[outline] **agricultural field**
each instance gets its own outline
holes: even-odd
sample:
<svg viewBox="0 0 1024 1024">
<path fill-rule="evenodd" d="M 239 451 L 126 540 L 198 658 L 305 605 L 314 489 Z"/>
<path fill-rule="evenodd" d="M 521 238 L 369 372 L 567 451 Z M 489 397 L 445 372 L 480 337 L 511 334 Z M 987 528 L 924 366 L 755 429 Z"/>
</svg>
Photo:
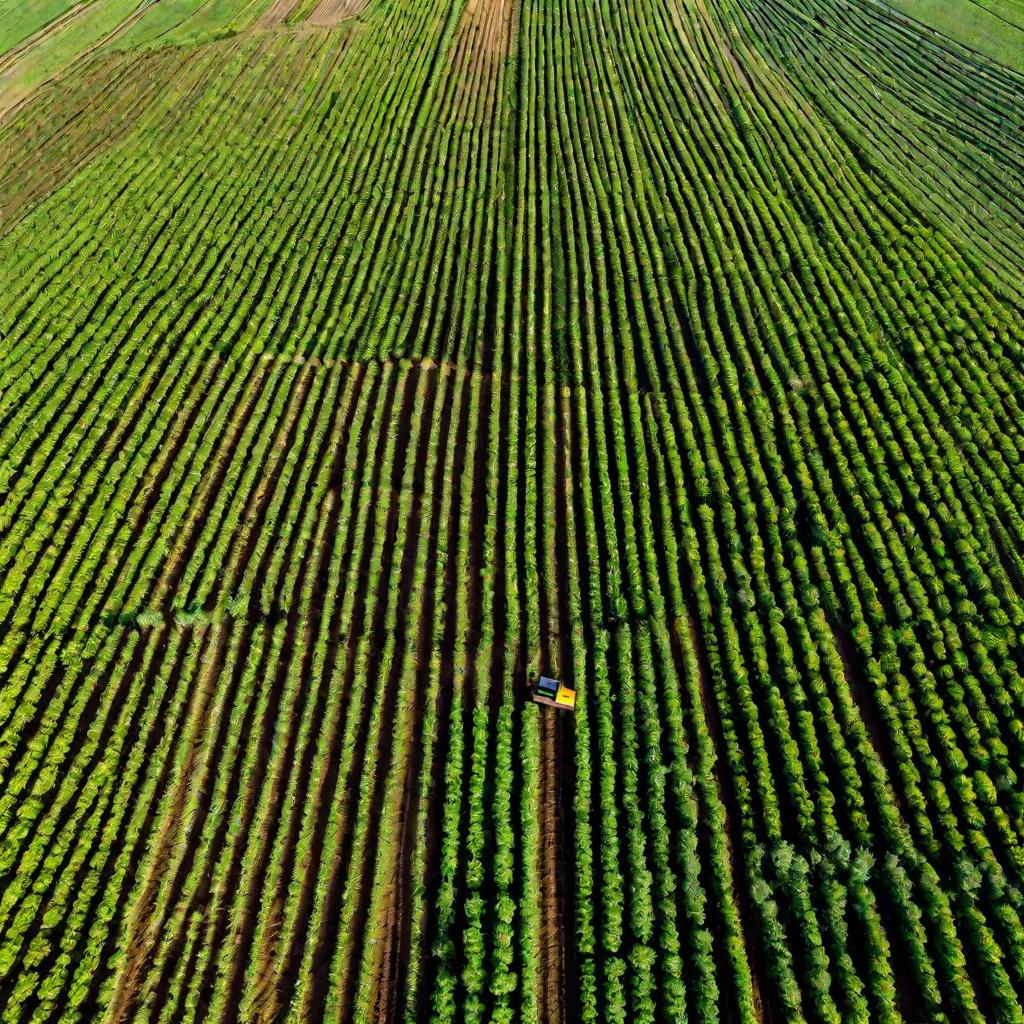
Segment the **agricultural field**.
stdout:
<svg viewBox="0 0 1024 1024">
<path fill-rule="evenodd" d="M 1021 0 L 985 0 L 954 32 L 946 0 L 465 0 L 0 0 L 0 1022 L 613 1024 L 1024 1023 L 1024 87 Z M 529 685 L 543 674 L 576 688 L 574 712 L 532 703 Z"/>
</svg>

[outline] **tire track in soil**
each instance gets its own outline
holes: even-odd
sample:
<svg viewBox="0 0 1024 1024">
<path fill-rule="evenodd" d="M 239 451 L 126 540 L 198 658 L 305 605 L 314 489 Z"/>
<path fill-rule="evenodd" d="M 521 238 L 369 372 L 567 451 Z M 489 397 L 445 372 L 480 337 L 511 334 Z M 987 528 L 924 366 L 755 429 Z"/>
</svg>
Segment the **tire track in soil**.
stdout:
<svg viewBox="0 0 1024 1024">
<path fill-rule="evenodd" d="M 544 1024 L 561 1024 L 570 1020 L 567 1014 L 567 967 L 568 959 L 566 925 L 567 914 L 565 905 L 569 880 L 564 850 L 565 842 L 561 806 L 564 799 L 560 782 L 563 773 L 571 772 L 572 762 L 565 757 L 569 747 L 565 740 L 561 718 L 568 713 L 545 708 L 541 712 L 541 809 L 540 842 L 541 933 L 539 939 L 540 990 L 538 1004 L 540 1021 Z"/>
<path fill-rule="evenodd" d="M 368 694 L 364 699 L 365 707 L 346 707 L 344 715 L 361 714 L 354 742 L 355 749 L 347 772 L 342 805 L 338 812 L 343 818 L 335 850 L 330 852 L 330 867 L 320 928 L 314 938 L 308 1019 L 322 1019 L 330 990 L 332 960 L 337 942 L 344 891 L 352 868 L 351 853 L 355 835 L 355 816 L 349 795 L 358 792 L 359 772 L 364 761 L 373 700 Z M 408 420 L 413 408 L 415 389 L 412 385 L 414 374 L 388 376 L 385 403 L 379 422 L 381 432 L 394 422 L 399 433 L 389 483 L 381 481 L 382 462 L 379 453 L 369 453 L 373 468 L 368 492 L 376 493 L 389 485 L 393 493 L 399 489 L 405 454 L 400 441 L 408 437 Z M 362 585 L 370 571 L 370 560 L 375 547 L 374 535 L 375 525 L 368 524 L 369 536 L 365 537 L 358 555 L 359 565 L 355 583 L 357 588 L 350 616 L 350 643 L 355 649 L 360 644 L 364 628 L 369 627 L 371 650 L 381 650 L 383 636 L 383 617 L 386 611 L 386 594 L 379 594 L 376 607 L 366 607 L 366 587 Z M 386 536 L 393 540 L 383 548 L 387 565 L 379 570 L 383 579 L 390 578 L 397 526 L 397 505 L 392 505 L 384 527 Z M 349 656 L 342 687 L 350 693 L 357 668 L 357 658 Z M 385 686 L 384 700 L 394 700 L 395 681 L 392 673 Z M 339 766 L 332 771 L 333 784 L 327 792 L 338 793 Z M 377 665 L 369 664 L 364 669 L 371 676 Z M 380 445 L 381 437 L 366 439 Z M 379 810 L 375 793 L 372 803 Z M 338 724 L 342 730 L 348 726 L 346 722 Z"/>
<path fill-rule="evenodd" d="M 372 1000 L 374 1021 L 389 1023 L 396 1020 L 402 1007 L 399 996 L 398 977 L 407 973 L 408 943 L 402 939 L 409 934 L 410 920 L 406 908 L 411 892 L 411 865 L 416 823 L 416 805 L 415 801 L 417 776 L 416 766 L 409 762 L 406 767 L 400 814 L 401 822 L 395 864 L 383 927 L 384 932 L 374 984 L 375 995 Z M 422 712 L 418 697 L 423 687 L 417 687 L 417 722 L 422 720 Z"/>
<path fill-rule="evenodd" d="M 392 661 L 381 710 L 382 727 L 375 756 L 377 768 L 368 814 L 380 824 L 368 838 L 358 884 L 358 894 L 346 959 L 348 967 L 341 990 L 340 1004 L 342 1019 L 349 1020 L 354 1013 L 360 975 L 359 955 L 372 929 L 370 914 L 372 908 L 376 863 L 384 824 L 381 819 L 387 797 L 388 784 L 394 758 L 403 756 L 404 751 L 394 752 L 395 724 L 405 659 L 396 655 Z M 429 454 L 430 431 L 412 423 L 419 387 L 414 381 L 416 374 L 436 373 L 436 367 L 421 365 L 408 378 L 397 425 L 396 455 L 391 485 L 396 497 L 403 481 L 408 460 L 414 459 L 414 500 L 410 515 L 411 521 L 417 521 L 422 503 L 426 459 Z M 396 648 L 401 650 L 408 628 L 405 612 L 412 598 L 411 591 L 420 536 L 417 530 L 414 541 L 406 543 L 397 571 L 399 594 L 395 626 Z M 411 877 L 412 842 L 406 840 L 407 806 L 403 806 L 398 848 L 395 863 L 396 876 Z M 373 650 L 380 651 L 384 645 L 383 632 L 388 603 L 385 595 L 380 595 L 375 616 Z M 400 907 L 395 910 L 395 926 L 384 939 L 393 949 L 382 949 L 377 971 L 389 957 L 397 955 L 394 950 L 396 936 L 406 924 Z M 399 502 L 393 497 L 386 532 L 388 550 L 397 542 Z M 434 411 L 432 403 L 428 412 L 426 408 L 421 411 L 419 423 L 430 422 Z M 401 1003 L 388 999 L 384 1012 L 397 1012 Z M 392 558 L 382 579 L 391 579 L 395 572 L 396 566 Z M 419 431 L 415 451 L 409 451 L 413 429 Z M 407 773 L 403 787 L 403 800 L 407 799 L 410 777 Z M 346 872 L 350 876 L 355 866 L 349 864 Z M 436 401 L 436 385 L 430 401 Z"/>
<path fill-rule="evenodd" d="M 126 939 L 123 966 L 111 999 L 108 1020 L 113 1024 L 132 1019 L 138 995 L 138 987 L 154 942 L 159 938 L 152 931 L 152 919 L 162 881 L 180 839 L 180 827 L 200 764 L 204 738 L 200 724 L 206 717 L 227 654 L 230 630 L 222 628 L 215 631 L 217 636 L 213 653 L 190 700 L 186 720 L 193 723 L 187 753 L 170 803 L 155 834 L 148 876 L 137 899 Z"/>
<path fill-rule="evenodd" d="M 173 979 L 174 969 L 189 939 L 190 920 L 195 913 L 205 914 L 204 908 L 210 897 L 215 873 L 229 825 L 229 819 L 225 816 L 207 848 L 217 852 L 217 857 L 208 857 L 200 880 L 181 919 L 176 936 L 163 957 L 164 964 L 154 989 L 154 1005 L 161 1006 L 166 1002 Z M 331 499 L 333 492 L 328 489 L 326 502 L 330 529 L 321 536 L 308 558 L 315 559 L 314 594 L 323 594 L 321 583 L 329 556 L 337 520 Z M 341 424 L 332 424 L 339 432 L 332 429 L 327 432 L 325 444 L 330 444 L 330 439 L 336 436 L 347 438 L 347 426 L 354 408 L 354 401 L 346 408 L 339 405 L 333 409 L 331 415 L 344 417 Z M 226 801 L 228 806 L 233 806 L 241 790 L 241 780 L 237 772 L 233 771 Z M 307 634 L 311 637 L 320 626 L 320 602 L 314 599 Z M 302 672 L 307 673 L 313 645 L 308 640 L 304 642 Z M 249 702 L 243 727 L 244 735 L 249 736 L 252 720 L 250 715 L 255 709 L 255 702 Z M 348 450 L 347 444 L 341 443 L 333 457 L 332 470 Z M 307 754 L 302 762 L 303 780 L 307 781 L 311 763 Z M 190 962 L 198 960 L 201 942 L 193 944 Z M 298 584 L 300 590 L 308 569 L 299 576 Z M 334 660 L 326 664 L 325 671 L 329 677 Z M 240 836 L 248 835 L 248 826 L 238 831 Z M 293 549 L 297 539 L 294 535 L 288 540 Z M 249 615 L 250 626 L 258 617 Z M 288 656 L 282 656 L 282 663 L 288 664 Z M 329 390 L 321 398 L 326 402 Z M 233 871 L 237 861 L 233 860 L 231 866 Z M 185 996 L 183 988 L 178 1000 Z M 361 373 L 357 366 L 355 373 Z"/>
<path fill-rule="evenodd" d="M 426 736 L 419 743 L 414 736 L 407 766 L 400 816 L 402 822 L 393 890 L 385 920 L 385 936 L 378 977 L 375 982 L 374 1021 L 396 1024 L 404 1005 L 403 999 L 411 954 L 412 914 L 404 911 L 413 893 L 414 845 L 423 797 L 419 790 L 419 782 L 426 752 Z M 438 379 L 434 389 L 444 384 L 435 460 L 431 474 L 431 525 L 425 563 L 427 567 L 426 587 L 415 656 L 417 666 L 428 666 L 433 626 L 438 607 L 438 596 L 435 590 L 436 574 L 431 568 L 436 564 L 440 543 L 439 516 L 442 501 L 444 471 L 450 435 L 455 394 L 454 382 L 448 380 L 450 374 L 442 370 L 434 369 Z M 413 716 L 417 728 L 422 723 L 425 715 L 427 691 L 425 685 L 418 685 Z M 427 466 L 425 459 L 420 462 L 414 484 L 417 493 L 418 509 L 422 507 Z M 440 777 L 432 771 L 428 792 L 435 794 Z M 417 675 L 425 683 L 427 678 L 422 672 Z M 433 767 L 441 767 L 434 758 Z M 426 838 L 431 840 L 429 827 Z"/>
<path fill-rule="evenodd" d="M 110 1016 L 111 1023 L 130 1019 L 140 995 L 139 986 L 143 980 L 146 963 L 159 939 L 159 929 L 154 930 L 151 923 L 143 929 L 143 922 L 150 917 L 146 910 L 159 890 L 176 844 L 177 825 L 193 784 L 193 777 L 199 766 L 191 763 L 202 749 L 201 732 L 179 781 L 178 792 L 161 826 L 163 841 L 151 860 L 151 876 L 137 904 L 136 924 L 130 928 L 129 951 L 115 994 Z M 308 393 L 309 376 L 303 375 L 296 381 L 278 440 L 280 449 L 289 449 L 295 441 L 295 431 Z M 258 534 L 271 497 L 275 490 L 284 462 L 284 458 L 278 458 L 266 481 L 255 510 L 254 534 Z M 191 844 L 175 868 L 170 891 L 162 904 L 167 912 L 173 907 L 195 855 L 195 847 Z M 207 678 L 218 678 L 225 662 L 231 629 L 218 628 L 218 647 Z M 274 710 L 269 701 L 263 721 L 264 730 L 260 748 L 266 755 L 260 763 L 265 763 L 269 754 L 268 718 L 272 724 Z M 200 818 L 189 833 L 193 840 L 201 835 L 209 802 L 209 788 L 204 788 Z M 236 692 L 243 673 L 245 659 L 240 657 L 230 684 L 232 693 Z M 232 582 L 236 586 L 247 561 L 237 562 Z M 268 668 L 269 645 L 264 652 L 261 672 Z M 209 704 L 209 695 L 198 717 L 205 719 Z M 218 749 L 224 736 L 223 728 L 213 742 Z M 244 629 L 250 633 L 252 626 L 248 621 Z M 166 911 L 161 917 L 161 924 L 167 919 Z M 288 660 L 282 656 L 282 665 Z"/>
<path fill-rule="evenodd" d="M 577 1019 L 575 992 L 571 985 L 574 927 L 572 896 L 572 799 L 575 776 L 575 749 L 572 713 L 540 706 L 541 778 L 540 866 L 541 911 L 539 1019 L 544 1024 L 560 1024 Z M 568 500 L 567 460 L 572 456 L 563 402 L 554 400 L 555 417 L 554 446 L 555 487 L 554 564 L 550 566 L 555 599 L 556 635 L 544 637 L 547 667 L 558 678 L 572 680 L 571 617 L 566 588 L 558 584 L 570 570 L 566 524 Z M 552 619 L 542 598 L 541 618 L 542 628 L 551 629 Z"/>
</svg>

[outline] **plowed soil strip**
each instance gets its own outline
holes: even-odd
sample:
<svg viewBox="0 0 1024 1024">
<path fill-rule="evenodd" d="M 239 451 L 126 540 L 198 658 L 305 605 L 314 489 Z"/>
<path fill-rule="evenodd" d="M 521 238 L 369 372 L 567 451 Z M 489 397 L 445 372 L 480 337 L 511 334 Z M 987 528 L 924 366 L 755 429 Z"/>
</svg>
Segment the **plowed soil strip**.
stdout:
<svg viewBox="0 0 1024 1024">
<path fill-rule="evenodd" d="M 539 877 L 541 892 L 541 931 L 538 956 L 540 976 L 539 1017 L 542 1024 L 561 1024 L 566 1021 L 566 922 L 563 916 L 565 869 L 561 838 L 560 801 L 560 777 L 565 769 L 561 752 L 564 745 L 560 741 L 558 716 L 564 713 L 544 708 L 541 712 L 541 765 L 540 788 L 541 812 Z"/>
<path fill-rule="evenodd" d="M 453 50 L 451 60 L 452 65 L 470 75 L 475 79 L 483 72 L 480 88 L 489 87 L 494 67 L 507 56 L 511 44 L 514 9 L 514 0 L 468 0 L 459 24 L 457 41 Z M 321 7 L 339 0 L 323 0 Z M 353 3 L 357 0 L 341 0 L 341 3 Z"/>
<path fill-rule="evenodd" d="M 306 24 L 318 27 L 330 27 L 338 24 L 347 19 L 361 13 L 367 4 L 367 0 L 321 0 L 306 19 Z"/>
<path fill-rule="evenodd" d="M 284 24 L 289 17 L 301 6 L 303 0 L 272 0 L 271 4 L 255 23 L 255 28 L 271 28 Z"/>
<path fill-rule="evenodd" d="M 402 802 L 398 858 L 391 897 L 385 922 L 385 939 L 376 986 L 375 1020 L 389 1024 L 398 1020 L 403 1006 L 411 948 L 414 845 L 424 798 L 419 786 L 424 758 L 432 752 L 427 749 L 429 736 L 415 736 L 412 742 L 407 764 Z M 431 568 L 436 564 L 440 541 L 438 518 L 451 426 L 454 390 L 448 374 L 438 374 L 437 386 L 442 388 L 440 418 L 435 461 L 428 467 L 426 457 L 420 460 L 414 485 L 417 492 L 430 499 L 429 519 L 431 526 L 425 563 L 428 569 L 415 658 L 420 669 L 415 697 L 414 720 L 420 727 L 426 710 L 428 671 L 431 655 L 430 644 L 434 629 L 438 597 L 434 590 L 436 577 Z M 429 491 L 425 492 L 425 478 L 429 468 L 432 484 Z"/>
</svg>

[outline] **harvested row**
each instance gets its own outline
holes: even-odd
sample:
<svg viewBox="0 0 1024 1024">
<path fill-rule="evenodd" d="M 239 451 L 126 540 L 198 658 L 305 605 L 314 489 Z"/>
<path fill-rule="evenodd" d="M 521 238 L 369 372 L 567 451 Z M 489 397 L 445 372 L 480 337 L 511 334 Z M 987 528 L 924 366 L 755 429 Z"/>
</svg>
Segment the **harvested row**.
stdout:
<svg viewBox="0 0 1024 1024">
<path fill-rule="evenodd" d="M 320 0 L 304 20 L 306 24 L 319 27 L 328 27 L 336 25 L 345 20 L 361 13 L 366 4 L 367 0 Z"/>
</svg>

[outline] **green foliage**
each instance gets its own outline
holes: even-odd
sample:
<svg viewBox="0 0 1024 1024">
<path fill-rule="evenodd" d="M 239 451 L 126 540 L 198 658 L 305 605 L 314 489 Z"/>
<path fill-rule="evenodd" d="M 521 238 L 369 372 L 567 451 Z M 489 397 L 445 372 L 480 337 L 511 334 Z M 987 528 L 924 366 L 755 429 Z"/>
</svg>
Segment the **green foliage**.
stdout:
<svg viewBox="0 0 1024 1024">
<path fill-rule="evenodd" d="M 123 11 L 114 0 L 93 0 L 78 27 L 38 44 L 39 68 L 0 68 L 6 97 L 61 72 L 0 124 L 0 306 L 0 983 L 9 1019 L 211 1020 L 598 1021 L 1021 1021 L 1024 986 L 1024 667 L 1018 647 L 1024 621 L 1024 343 L 1020 331 L 1021 90 L 1007 70 L 874 4 L 533 0 L 517 5 L 410 0 L 346 5 L 338 26 L 310 25 L 314 3 L 164 3 Z M 531 704 L 526 688 L 542 672 L 574 684 L 574 713 Z"/>
</svg>

